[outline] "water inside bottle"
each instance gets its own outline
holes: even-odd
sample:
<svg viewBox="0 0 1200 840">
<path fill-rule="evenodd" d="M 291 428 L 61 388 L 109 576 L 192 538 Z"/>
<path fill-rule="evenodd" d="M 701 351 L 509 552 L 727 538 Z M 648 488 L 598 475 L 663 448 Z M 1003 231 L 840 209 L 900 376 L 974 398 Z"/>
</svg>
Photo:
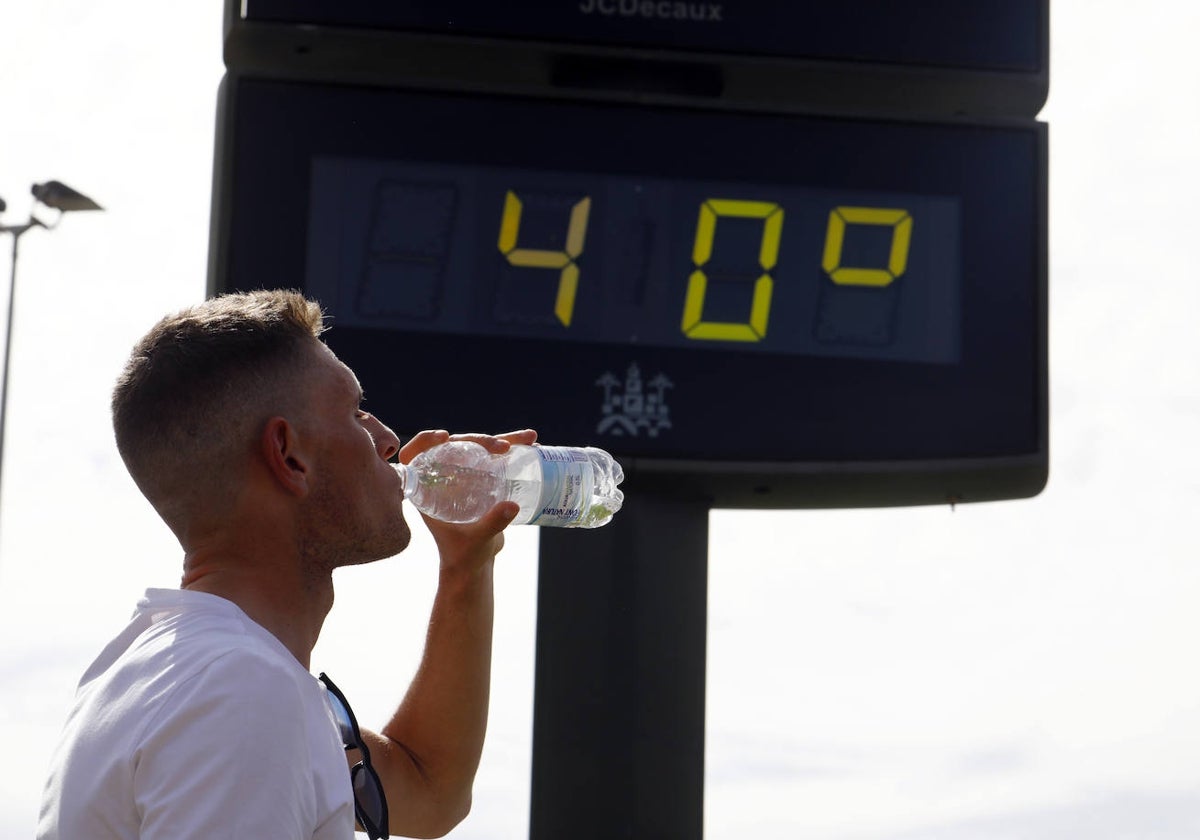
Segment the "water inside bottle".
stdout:
<svg viewBox="0 0 1200 840">
<path fill-rule="evenodd" d="M 426 465 L 424 469 L 414 471 L 414 485 L 411 492 L 406 488 L 406 495 L 420 510 L 442 521 L 459 523 L 475 521 L 503 499 L 505 490 L 503 480 L 487 471 L 461 465 L 440 463 Z"/>
</svg>

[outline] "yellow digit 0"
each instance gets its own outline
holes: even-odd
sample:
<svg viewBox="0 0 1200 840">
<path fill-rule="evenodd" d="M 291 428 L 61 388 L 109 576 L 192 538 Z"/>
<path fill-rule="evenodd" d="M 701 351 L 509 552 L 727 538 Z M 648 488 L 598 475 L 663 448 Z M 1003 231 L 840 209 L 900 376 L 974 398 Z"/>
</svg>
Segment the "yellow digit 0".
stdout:
<svg viewBox="0 0 1200 840">
<path fill-rule="evenodd" d="M 559 251 L 543 249 L 518 248 L 517 244 L 523 204 L 515 193 L 509 189 L 506 194 L 499 232 L 498 247 L 511 265 L 522 267 L 561 269 L 554 308 L 555 315 L 564 326 L 571 326 L 580 271 L 575 261 L 583 253 L 590 207 L 590 197 L 586 196 L 572 206 L 564 249 Z"/>
<path fill-rule="evenodd" d="M 693 246 L 693 261 L 695 268 L 689 277 L 680 328 L 688 338 L 727 341 L 760 341 L 766 334 L 774 282 L 769 272 L 776 264 L 781 236 L 784 213 L 779 205 L 769 202 L 723 199 L 709 199 L 701 204 Z M 702 269 L 711 257 L 717 222 L 720 217 L 763 218 L 763 231 L 757 260 L 763 272 L 754 283 L 748 322 L 723 322 L 702 320 L 709 276 Z"/>
<path fill-rule="evenodd" d="M 907 210 L 890 208 L 839 206 L 830 211 L 822 263 L 823 269 L 837 285 L 849 286 L 886 287 L 906 271 L 912 228 L 912 218 Z M 843 250 L 846 227 L 852 224 L 888 226 L 893 228 L 887 268 L 870 268 L 842 266 Z"/>
</svg>

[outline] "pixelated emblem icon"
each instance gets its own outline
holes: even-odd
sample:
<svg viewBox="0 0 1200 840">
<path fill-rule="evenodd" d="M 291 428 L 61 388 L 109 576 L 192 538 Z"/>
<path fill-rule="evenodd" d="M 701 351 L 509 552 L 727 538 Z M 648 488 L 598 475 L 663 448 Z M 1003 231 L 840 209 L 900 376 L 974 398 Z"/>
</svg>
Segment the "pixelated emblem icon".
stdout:
<svg viewBox="0 0 1200 840">
<path fill-rule="evenodd" d="M 600 420 L 596 428 L 596 433 L 617 436 L 638 436 L 644 430 L 649 437 L 656 437 L 661 430 L 672 428 L 665 393 L 674 384 L 661 372 L 644 384 L 638 364 L 634 363 L 629 366 L 623 382 L 612 371 L 606 371 L 595 384 L 604 391 Z"/>
</svg>

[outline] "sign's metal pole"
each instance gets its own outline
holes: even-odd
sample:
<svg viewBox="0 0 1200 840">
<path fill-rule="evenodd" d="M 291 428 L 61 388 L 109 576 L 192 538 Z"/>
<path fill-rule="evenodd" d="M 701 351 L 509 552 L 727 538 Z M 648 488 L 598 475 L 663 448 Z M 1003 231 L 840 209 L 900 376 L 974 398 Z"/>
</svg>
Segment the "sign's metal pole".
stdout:
<svg viewBox="0 0 1200 840">
<path fill-rule="evenodd" d="M 701 840 L 703 829 L 708 503 L 646 497 L 633 491 L 611 523 L 592 532 L 543 528 L 540 543 L 530 840 L 649 838 L 659 840 Z"/>
</svg>

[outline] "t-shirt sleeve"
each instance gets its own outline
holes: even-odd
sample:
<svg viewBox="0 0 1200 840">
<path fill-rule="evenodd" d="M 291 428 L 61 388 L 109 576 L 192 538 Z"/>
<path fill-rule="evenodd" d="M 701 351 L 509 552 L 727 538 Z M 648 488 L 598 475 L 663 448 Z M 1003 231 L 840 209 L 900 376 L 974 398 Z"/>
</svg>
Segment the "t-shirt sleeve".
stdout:
<svg viewBox="0 0 1200 840">
<path fill-rule="evenodd" d="M 147 726 L 137 752 L 134 775 L 135 798 L 143 840 L 198 838 L 311 840 L 317 815 L 312 762 L 306 730 L 305 704 L 294 676 L 286 672 L 288 665 L 234 650 L 222 656 L 174 689 L 163 710 Z"/>
</svg>

